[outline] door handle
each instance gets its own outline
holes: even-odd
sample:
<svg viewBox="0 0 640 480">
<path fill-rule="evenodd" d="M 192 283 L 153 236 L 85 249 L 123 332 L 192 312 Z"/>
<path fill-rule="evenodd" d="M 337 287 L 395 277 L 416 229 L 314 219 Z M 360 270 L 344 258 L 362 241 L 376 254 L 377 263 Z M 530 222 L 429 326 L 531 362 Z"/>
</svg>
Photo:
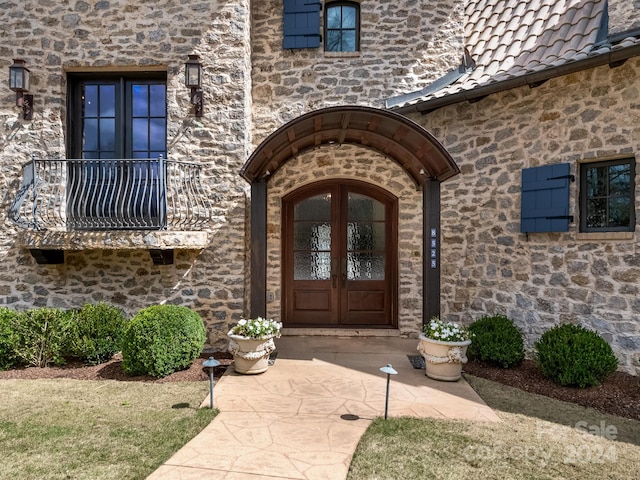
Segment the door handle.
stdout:
<svg viewBox="0 0 640 480">
<path fill-rule="evenodd" d="M 331 260 L 332 285 L 332 288 L 337 288 L 338 267 L 339 258 L 333 257 Z"/>
<path fill-rule="evenodd" d="M 347 275 L 347 260 L 348 259 L 344 258 L 342 260 L 342 270 L 341 268 L 342 274 L 342 286 L 343 288 L 346 287 Z"/>
</svg>

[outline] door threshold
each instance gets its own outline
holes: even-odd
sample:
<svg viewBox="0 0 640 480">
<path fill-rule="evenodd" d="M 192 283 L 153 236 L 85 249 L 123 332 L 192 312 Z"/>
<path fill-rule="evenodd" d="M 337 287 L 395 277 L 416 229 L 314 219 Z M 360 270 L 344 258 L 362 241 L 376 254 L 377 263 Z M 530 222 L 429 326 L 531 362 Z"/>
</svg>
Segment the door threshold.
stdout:
<svg viewBox="0 0 640 480">
<path fill-rule="evenodd" d="M 400 329 L 386 329 L 364 328 L 320 328 L 282 328 L 281 335 L 286 336 L 329 336 L 352 337 L 400 337 Z"/>
</svg>

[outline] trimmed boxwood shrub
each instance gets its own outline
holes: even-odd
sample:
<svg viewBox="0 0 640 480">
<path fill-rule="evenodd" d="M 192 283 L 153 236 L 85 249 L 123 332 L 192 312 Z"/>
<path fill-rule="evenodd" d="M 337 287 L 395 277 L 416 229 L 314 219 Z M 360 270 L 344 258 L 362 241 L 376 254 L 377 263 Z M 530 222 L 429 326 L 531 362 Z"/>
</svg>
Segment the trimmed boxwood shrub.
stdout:
<svg viewBox="0 0 640 480">
<path fill-rule="evenodd" d="M 576 386 L 583 388 L 600 384 L 606 377 L 617 369 L 618 362 L 609 344 L 596 333 L 583 327 L 571 324 L 564 324 L 552 328 L 543 334 L 535 344 L 537 362 L 544 376 L 563 386 Z"/>
<path fill-rule="evenodd" d="M 37 367 L 45 367 L 52 363 L 60 365 L 65 363 L 65 357 L 69 354 L 75 331 L 73 313 L 53 308 L 36 308 L 19 313 L 15 318 L 15 329 L 16 337 L 14 347 L 15 354 L 20 362 Z"/>
<path fill-rule="evenodd" d="M 18 313 L 11 309 L 4 307 L 0 307 L 0 371 L 12 368 L 19 363 L 16 357 L 15 352 L 16 333 L 15 330 L 15 319 Z"/>
<path fill-rule="evenodd" d="M 138 375 L 147 374 L 157 377 L 163 377 L 179 370 L 187 368 L 202 351 L 206 338 L 206 331 L 201 317 L 195 312 L 184 306 L 170 305 L 156 305 L 144 309 L 137 313 L 127 326 L 125 330 L 122 343 L 123 369 L 128 375 Z"/>
<path fill-rule="evenodd" d="M 89 365 L 96 365 L 108 361 L 117 352 L 121 350 L 121 342 L 127 322 L 126 318 L 122 310 L 114 306 L 101 302 L 96 305 L 86 304 L 80 309 L 74 312 L 76 331 L 71 353 Z"/>
<path fill-rule="evenodd" d="M 510 318 L 500 314 L 491 316 L 484 316 L 472 323 L 469 327 L 472 337 L 472 342 L 468 349 L 468 355 L 473 358 L 504 368 L 512 367 L 520 364 L 524 358 L 524 344 L 522 335 Z"/>
</svg>

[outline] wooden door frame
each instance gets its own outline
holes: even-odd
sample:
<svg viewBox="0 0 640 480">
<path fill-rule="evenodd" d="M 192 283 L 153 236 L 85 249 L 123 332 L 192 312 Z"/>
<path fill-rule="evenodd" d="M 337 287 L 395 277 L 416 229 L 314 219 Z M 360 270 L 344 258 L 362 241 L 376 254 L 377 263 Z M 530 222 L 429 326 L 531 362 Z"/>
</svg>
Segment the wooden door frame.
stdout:
<svg viewBox="0 0 640 480">
<path fill-rule="evenodd" d="M 292 300 L 288 290 L 288 282 L 287 275 L 293 267 L 288 265 L 289 259 L 287 253 L 292 247 L 288 227 L 292 220 L 289 216 L 289 209 L 286 207 L 323 191 L 340 192 L 346 191 L 361 194 L 385 204 L 385 279 L 389 302 L 389 321 L 386 325 L 346 324 L 336 323 L 335 328 L 398 328 L 399 270 L 399 254 L 398 225 L 399 219 L 398 198 L 390 192 L 374 184 L 360 180 L 344 178 L 335 178 L 320 181 L 305 185 L 288 193 L 282 198 L 281 225 L 281 288 L 282 294 L 281 317 L 284 322 L 288 305 Z M 337 219 L 341 225 L 347 221 L 342 207 Z M 332 210 L 345 206 L 332 203 Z M 340 296 L 344 293 L 344 287 L 340 289 Z M 336 301 L 344 302 L 344 298 Z M 327 328 L 329 324 L 320 326 Z M 341 199 L 347 197 L 340 195 Z M 332 215 L 332 221 L 336 219 Z"/>
</svg>

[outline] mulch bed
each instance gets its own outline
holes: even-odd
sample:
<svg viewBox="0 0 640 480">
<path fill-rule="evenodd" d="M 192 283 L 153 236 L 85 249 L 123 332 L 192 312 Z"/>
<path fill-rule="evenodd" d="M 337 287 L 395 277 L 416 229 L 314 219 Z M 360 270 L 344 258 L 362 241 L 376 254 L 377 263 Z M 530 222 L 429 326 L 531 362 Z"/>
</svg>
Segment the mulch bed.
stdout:
<svg viewBox="0 0 640 480">
<path fill-rule="evenodd" d="M 584 389 L 560 386 L 543 377 L 535 362 L 526 359 L 522 364 L 514 368 L 504 369 L 479 362 L 471 361 L 464 366 L 464 372 L 475 376 L 485 378 L 506 385 L 518 388 L 527 392 L 538 394 L 587 407 L 591 407 L 602 412 L 633 419 L 640 420 L 640 378 L 621 372 L 616 372 L 607 378 L 601 385 Z"/>
<path fill-rule="evenodd" d="M 475 376 L 484 378 L 529 392 L 538 394 L 596 409 L 603 412 L 623 417 L 640 420 L 640 378 L 620 372 L 616 372 L 605 380 L 602 385 L 585 389 L 562 387 L 543 377 L 533 360 L 525 360 L 520 366 L 508 369 L 504 369 L 473 361 L 465 365 L 464 372 Z M 116 355 L 111 361 L 95 366 L 85 366 L 76 362 L 71 362 L 66 365 L 43 368 L 28 367 L 0 372 L 0 379 L 66 378 L 84 380 L 108 380 L 164 383 L 171 382 L 204 381 L 209 379 L 209 370 L 201 364 L 211 355 L 222 363 L 214 369 L 214 377 L 219 378 L 233 361 L 231 355 L 226 352 L 213 352 L 195 360 L 189 368 L 159 379 L 149 376 L 128 376 L 123 372 L 121 355 Z"/>
<path fill-rule="evenodd" d="M 209 369 L 202 366 L 204 361 L 211 356 L 217 359 L 221 365 L 214 368 L 214 377 L 218 378 L 223 375 L 226 369 L 232 362 L 232 356 L 225 352 L 217 352 L 205 355 L 200 358 L 196 359 L 188 369 L 182 370 L 162 378 L 156 378 L 148 375 L 136 376 L 129 376 L 122 370 L 122 358 L 120 354 L 116 354 L 110 361 L 96 366 L 86 366 L 81 363 L 72 361 L 62 366 L 52 366 L 44 368 L 29 367 L 0 371 L 0 379 L 29 379 L 52 378 L 65 378 L 81 380 L 107 380 L 164 383 L 173 382 L 180 382 L 201 381 L 209 379 Z"/>
</svg>

